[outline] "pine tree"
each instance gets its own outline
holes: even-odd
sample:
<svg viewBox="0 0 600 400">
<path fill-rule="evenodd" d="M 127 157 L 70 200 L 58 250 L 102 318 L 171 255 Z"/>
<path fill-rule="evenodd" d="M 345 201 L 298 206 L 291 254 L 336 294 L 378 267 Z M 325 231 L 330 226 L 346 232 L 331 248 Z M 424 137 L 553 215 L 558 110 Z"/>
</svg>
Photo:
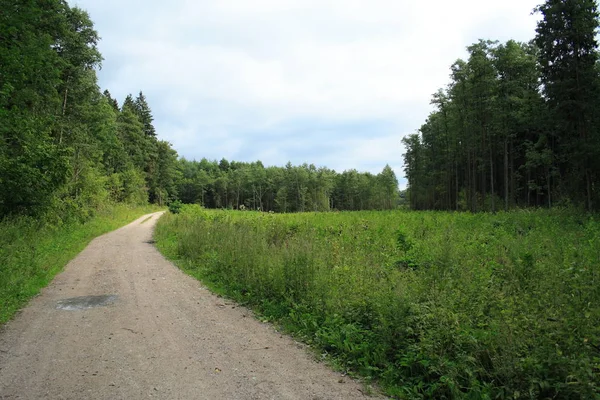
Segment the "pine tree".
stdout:
<svg viewBox="0 0 600 400">
<path fill-rule="evenodd" d="M 539 62 L 541 66 L 544 92 L 556 126 L 557 155 L 563 177 L 569 191 L 576 200 L 583 197 L 587 208 L 591 209 L 593 205 L 593 198 L 597 196 L 598 169 L 592 168 L 599 155 L 597 144 L 598 127 L 597 112 L 599 89 L 599 77 L 596 65 L 598 61 L 598 44 L 596 40 L 599 14 L 595 0 L 549 0 L 535 9 L 544 17 L 538 24 L 535 42 L 539 49 Z"/>
<path fill-rule="evenodd" d="M 135 106 L 136 112 L 140 121 L 143 125 L 144 134 L 149 137 L 156 137 L 156 132 L 155 128 L 152 123 L 153 121 L 153 117 L 149 106 L 143 93 L 140 91 L 139 95 L 135 100 Z"/>
<path fill-rule="evenodd" d="M 120 112 L 120 108 L 117 100 L 112 97 L 110 92 L 108 91 L 110 90 L 105 90 L 103 94 L 107 98 L 108 102 L 116 113 L 118 114 Z"/>
</svg>

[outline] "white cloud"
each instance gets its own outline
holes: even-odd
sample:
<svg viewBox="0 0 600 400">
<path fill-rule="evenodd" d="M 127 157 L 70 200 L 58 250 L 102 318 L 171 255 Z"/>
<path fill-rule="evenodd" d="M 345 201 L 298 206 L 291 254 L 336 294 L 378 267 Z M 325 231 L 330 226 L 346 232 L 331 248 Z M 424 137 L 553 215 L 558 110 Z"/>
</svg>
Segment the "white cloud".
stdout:
<svg viewBox="0 0 600 400">
<path fill-rule="evenodd" d="M 466 0 L 421 2 L 402 0 L 242 0 L 199 1 L 189 0 L 157 1 L 78 0 L 74 3 L 88 10 L 103 39 L 100 48 L 106 58 L 100 84 L 120 98 L 143 89 L 154 112 L 160 136 L 172 142 L 179 152 L 189 157 L 222 158 L 260 156 L 264 164 L 280 164 L 298 156 L 307 157 L 304 161 L 331 167 L 378 171 L 388 162 L 401 177 L 401 137 L 418 129 L 431 109 L 429 103 L 432 93 L 449 82 L 449 66 L 457 58 L 466 56 L 465 47 L 481 38 L 526 41 L 533 38 L 536 19 L 529 14 L 540 0 Z M 320 133 L 324 122 L 350 126 L 355 122 L 364 125 L 364 134 L 353 132 L 351 141 L 343 131 L 328 132 L 329 153 L 324 153 L 314 135 L 306 135 L 311 126 L 305 126 L 293 147 L 280 127 L 296 120 L 313 121 L 312 131 Z M 386 129 L 369 129 L 365 121 L 387 124 Z M 256 140 L 263 142 L 262 151 L 247 151 Z M 304 152 L 294 152 L 294 148 L 303 148 Z M 270 140 L 259 138 L 268 133 Z"/>
</svg>

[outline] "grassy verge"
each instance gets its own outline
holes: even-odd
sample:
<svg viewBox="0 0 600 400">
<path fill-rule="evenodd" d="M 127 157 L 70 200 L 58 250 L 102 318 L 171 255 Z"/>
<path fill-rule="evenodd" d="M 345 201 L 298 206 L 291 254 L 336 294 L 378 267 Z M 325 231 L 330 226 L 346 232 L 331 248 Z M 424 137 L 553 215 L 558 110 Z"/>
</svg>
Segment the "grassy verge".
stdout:
<svg viewBox="0 0 600 400">
<path fill-rule="evenodd" d="M 186 205 L 178 215 L 165 215 L 158 224 L 155 236 L 160 251 L 212 288 L 250 306 L 300 336 L 347 368 L 369 379 L 376 379 L 389 395 L 400 398 L 536 399 L 540 398 L 585 399 L 600 398 L 600 225 L 596 216 L 582 215 L 567 211 L 524 211 L 495 214 L 464 214 L 433 212 L 373 212 L 275 215 L 249 212 L 209 211 Z"/>
<path fill-rule="evenodd" d="M 122 226 L 149 212 L 157 211 L 157 207 L 134 207 L 119 205 L 100 210 L 92 219 L 85 223 L 72 222 L 53 224 L 28 218 L 0 221 L 0 324 L 9 320 L 30 298 L 34 296 L 54 278 L 75 255 L 82 251 L 93 238 Z"/>
</svg>

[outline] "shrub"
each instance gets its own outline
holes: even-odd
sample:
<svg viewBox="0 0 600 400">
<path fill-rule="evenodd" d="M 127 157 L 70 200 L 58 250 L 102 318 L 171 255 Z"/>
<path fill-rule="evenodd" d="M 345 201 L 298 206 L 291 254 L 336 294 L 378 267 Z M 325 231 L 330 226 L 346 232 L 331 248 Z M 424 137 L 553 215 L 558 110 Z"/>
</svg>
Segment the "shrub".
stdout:
<svg viewBox="0 0 600 400">
<path fill-rule="evenodd" d="M 168 206 L 169 210 L 172 214 L 179 214 L 181 211 L 182 206 L 182 202 L 180 200 L 176 200 L 171 202 L 170 203 Z"/>
</svg>

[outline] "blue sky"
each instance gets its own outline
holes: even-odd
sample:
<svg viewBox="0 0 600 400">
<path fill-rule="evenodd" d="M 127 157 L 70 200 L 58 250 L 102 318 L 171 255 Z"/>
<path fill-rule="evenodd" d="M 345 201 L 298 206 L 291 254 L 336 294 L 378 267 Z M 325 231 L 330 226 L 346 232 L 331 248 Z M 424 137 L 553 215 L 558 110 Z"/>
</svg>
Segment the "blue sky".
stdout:
<svg viewBox="0 0 600 400">
<path fill-rule="evenodd" d="M 98 78 L 101 89 L 108 89 L 121 102 L 128 93 L 144 92 L 152 109 L 159 138 L 171 142 L 180 155 L 190 159 L 226 159 L 240 161 L 261 161 L 266 165 L 300 164 L 305 162 L 342 171 L 350 168 L 377 173 L 388 163 L 396 172 L 402 188 L 406 185 L 402 168 L 402 137 L 417 130 L 431 112 L 430 95 L 449 83 L 449 67 L 458 58 L 466 57 L 466 47 L 479 39 L 528 41 L 534 37 L 537 17 L 530 13 L 541 0 L 432 0 L 425 2 L 401 0 L 191 0 L 71 0 L 70 4 L 88 11 L 102 39 L 99 47 L 105 59 Z"/>
</svg>

